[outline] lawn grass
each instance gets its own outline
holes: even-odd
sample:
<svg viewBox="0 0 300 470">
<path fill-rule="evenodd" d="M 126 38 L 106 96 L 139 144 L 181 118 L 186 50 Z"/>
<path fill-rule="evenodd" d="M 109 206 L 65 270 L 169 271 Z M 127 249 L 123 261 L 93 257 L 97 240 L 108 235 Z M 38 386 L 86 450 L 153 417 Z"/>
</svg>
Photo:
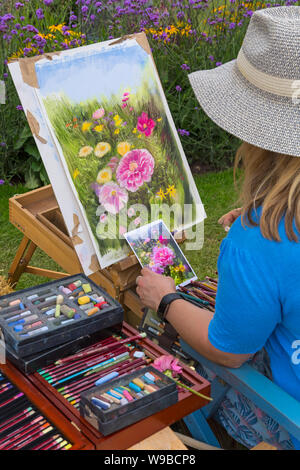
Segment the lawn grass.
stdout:
<svg viewBox="0 0 300 470">
<path fill-rule="evenodd" d="M 207 218 L 204 225 L 204 245 L 201 251 L 190 251 L 186 252 L 187 257 L 199 278 L 203 278 L 206 275 L 214 276 L 216 269 L 220 243 L 226 234 L 223 229 L 217 222 L 220 216 L 235 207 L 235 202 L 237 197 L 233 182 L 233 171 L 230 169 L 216 173 L 209 173 L 202 175 L 196 175 L 195 180 L 203 203 L 207 214 Z M 24 186 L 20 185 L 16 186 L 2 185 L 0 188 L 0 274 L 6 277 L 22 237 L 22 233 L 9 223 L 8 199 L 14 195 L 23 193 L 28 191 Z M 63 271 L 55 262 L 39 249 L 37 249 L 30 264 L 36 266 L 50 269 Z M 49 279 L 28 274 L 23 274 L 16 288 L 21 289 L 43 283 L 49 280 Z"/>
</svg>

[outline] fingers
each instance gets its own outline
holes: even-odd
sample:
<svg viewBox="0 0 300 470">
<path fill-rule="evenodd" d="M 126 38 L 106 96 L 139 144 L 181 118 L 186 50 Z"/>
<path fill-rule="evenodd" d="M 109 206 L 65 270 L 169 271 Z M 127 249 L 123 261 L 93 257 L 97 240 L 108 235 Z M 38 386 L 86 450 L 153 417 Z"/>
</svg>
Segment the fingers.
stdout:
<svg viewBox="0 0 300 470">
<path fill-rule="evenodd" d="M 241 213 L 241 208 L 237 208 L 223 215 L 218 221 L 218 223 L 224 227 L 225 231 L 229 231 L 230 227 L 234 221 L 238 218 Z"/>
</svg>

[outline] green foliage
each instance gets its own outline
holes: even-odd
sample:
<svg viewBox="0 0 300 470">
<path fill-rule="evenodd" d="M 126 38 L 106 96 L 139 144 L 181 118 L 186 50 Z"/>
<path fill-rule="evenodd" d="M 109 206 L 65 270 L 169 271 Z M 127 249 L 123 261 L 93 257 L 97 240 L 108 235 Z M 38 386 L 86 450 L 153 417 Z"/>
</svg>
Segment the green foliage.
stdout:
<svg viewBox="0 0 300 470">
<path fill-rule="evenodd" d="M 18 139 L 14 144 L 14 150 L 17 152 L 21 150 L 24 157 L 24 163 L 20 165 L 19 171 L 23 173 L 26 182 L 25 186 L 29 189 L 33 189 L 39 186 L 49 184 L 49 180 L 41 158 L 30 129 L 27 123 L 26 123 Z"/>
<path fill-rule="evenodd" d="M 44 170 L 32 153 L 32 148 L 27 150 L 22 146 L 15 150 L 15 142 L 22 131 L 26 121 L 25 114 L 16 108 L 19 104 L 19 100 L 8 72 L 6 61 L 11 55 L 33 55 L 48 51 L 59 50 L 69 47 L 76 47 L 82 44 L 102 41 L 144 30 L 150 43 L 157 68 L 168 103 L 177 129 L 185 129 L 190 134 L 180 136 L 185 152 L 190 163 L 195 164 L 203 170 L 225 168 L 231 165 L 239 141 L 214 124 L 199 107 L 198 103 L 189 83 L 188 74 L 195 71 L 214 68 L 220 63 L 225 63 L 237 57 L 252 11 L 274 5 L 299 5 L 300 1 L 288 0 L 280 0 L 268 4 L 255 0 L 245 2 L 237 0 L 184 0 L 177 2 L 170 0 L 145 0 L 139 3 L 134 13 L 130 10 L 132 6 L 122 0 L 103 1 L 100 9 L 97 5 L 102 2 L 88 2 L 87 12 L 83 14 L 81 9 L 83 4 L 74 0 L 55 0 L 47 8 L 42 0 L 25 1 L 22 8 L 16 9 L 15 2 L 0 2 L 0 16 L 12 12 L 14 18 L 8 21 L 8 31 L 0 32 L 0 78 L 5 80 L 7 101 L 5 105 L 0 105 L 0 177 L 4 177 L 8 181 L 12 178 L 25 179 L 30 187 L 43 183 L 45 178 Z M 18 30 L 16 34 L 9 34 L 18 22 L 22 25 L 33 25 L 47 40 L 41 51 L 35 46 L 29 53 L 23 51 L 29 37 L 33 44 L 36 32 Z M 69 46 L 70 37 L 60 29 L 55 30 L 54 37 L 49 37 L 49 26 L 67 24 L 76 36 L 72 36 L 76 42 Z M 37 8 L 43 8 L 44 18 L 38 19 L 36 13 Z M 78 17 L 74 25 L 70 19 L 71 12 Z M 181 86 L 181 91 L 176 91 L 176 86 Z M 86 40 L 82 34 L 86 34 Z"/>
</svg>

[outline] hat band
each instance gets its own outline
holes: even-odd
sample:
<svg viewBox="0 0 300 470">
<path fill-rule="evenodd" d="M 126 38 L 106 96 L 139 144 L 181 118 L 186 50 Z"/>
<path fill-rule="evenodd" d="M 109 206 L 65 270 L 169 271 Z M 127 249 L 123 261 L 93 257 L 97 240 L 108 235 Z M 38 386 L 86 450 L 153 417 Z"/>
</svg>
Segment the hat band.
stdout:
<svg viewBox="0 0 300 470">
<path fill-rule="evenodd" d="M 246 79 L 252 84 L 261 90 L 267 92 L 280 96 L 292 98 L 299 94 L 300 84 L 300 80 L 294 80 L 281 78 L 272 76 L 265 73 L 259 70 L 252 65 L 245 56 L 244 52 L 240 49 L 237 59 L 237 65 L 239 70 Z"/>
</svg>

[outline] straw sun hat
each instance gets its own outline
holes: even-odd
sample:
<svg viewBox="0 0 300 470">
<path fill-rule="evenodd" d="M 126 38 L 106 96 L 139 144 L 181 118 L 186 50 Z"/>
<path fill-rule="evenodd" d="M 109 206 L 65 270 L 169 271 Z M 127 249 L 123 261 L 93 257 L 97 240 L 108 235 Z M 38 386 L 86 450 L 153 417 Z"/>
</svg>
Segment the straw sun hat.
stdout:
<svg viewBox="0 0 300 470">
<path fill-rule="evenodd" d="M 242 46 L 236 59 L 214 69 L 194 72 L 189 75 L 190 82 L 197 98 L 204 111 L 217 125 L 241 139 L 258 147 L 277 152 L 300 157 L 300 7 L 293 6 L 289 7 L 275 7 L 256 11 L 250 21 Z"/>
</svg>

